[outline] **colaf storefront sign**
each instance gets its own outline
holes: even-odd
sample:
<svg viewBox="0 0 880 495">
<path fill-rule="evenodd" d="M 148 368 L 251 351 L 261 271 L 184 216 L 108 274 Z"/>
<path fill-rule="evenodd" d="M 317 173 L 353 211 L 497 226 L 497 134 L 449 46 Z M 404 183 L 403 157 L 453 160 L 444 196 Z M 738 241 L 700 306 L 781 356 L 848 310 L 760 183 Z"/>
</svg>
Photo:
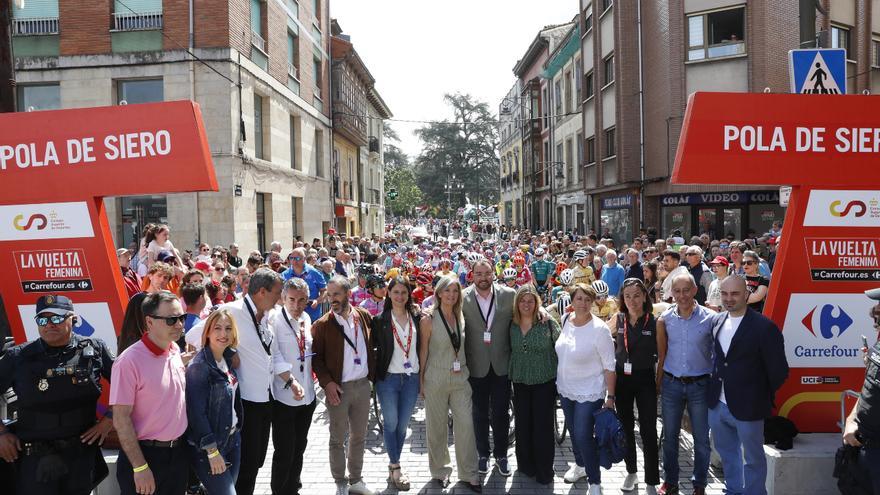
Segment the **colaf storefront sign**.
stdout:
<svg viewBox="0 0 880 495">
<path fill-rule="evenodd" d="M 71 298 L 80 317 L 74 331 L 78 334 L 103 338 L 112 350 L 116 350 L 116 330 L 121 327 L 126 299 L 102 197 L 218 190 L 217 181 L 198 104 L 187 101 L 163 103 L 22 113 L 0 114 L 0 271 L 6 275 L 0 279 L 0 291 L 16 342 L 38 337 L 34 316 L 34 303 L 39 296 L 48 293 L 62 293 Z M 134 170 L 149 170 L 149 180 L 132 180 Z"/>
<path fill-rule="evenodd" d="M 764 313 L 782 329 L 791 371 L 789 379 L 776 396 L 777 413 L 792 419 L 801 431 L 839 432 L 841 391 L 860 388 L 865 372 L 861 356 L 861 334 L 872 343 L 878 338 L 868 314 L 871 304 L 862 291 L 880 286 L 880 169 L 876 165 L 880 155 L 880 130 L 874 117 L 880 110 L 880 99 L 859 95 L 825 95 L 820 97 L 801 95 L 738 93 L 696 93 L 690 96 L 671 181 L 686 184 L 716 184 L 718 170 L 736 170 L 747 164 L 752 173 L 737 175 L 736 182 L 743 185 L 793 185 Z M 686 201 L 698 201 L 697 195 L 686 195 Z"/>
</svg>

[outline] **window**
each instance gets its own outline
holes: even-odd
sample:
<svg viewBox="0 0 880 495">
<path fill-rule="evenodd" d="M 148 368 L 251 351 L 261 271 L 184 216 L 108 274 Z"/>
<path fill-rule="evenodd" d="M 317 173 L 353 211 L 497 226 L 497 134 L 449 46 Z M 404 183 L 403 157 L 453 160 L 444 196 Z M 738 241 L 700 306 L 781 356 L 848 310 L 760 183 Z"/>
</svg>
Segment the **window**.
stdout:
<svg viewBox="0 0 880 495">
<path fill-rule="evenodd" d="M 583 76 L 582 67 L 582 63 L 580 59 L 575 61 L 575 71 L 573 75 L 576 94 L 575 97 L 575 106 L 578 107 L 582 104 L 582 80 Z"/>
<path fill-rule="evenodd" d="M 871 43 L 872 48 L 871 63 L 872 68 L 880 68 L 880 41 L 873 39 Z"/>
<path fill-rule="evenodd" d="M 607 57 L 604 61 L 603 76 L 603 87 L 614 82 L 614 55 L 612 54 Z"/>
<path fill-rule="evenodd" d="M 298 144 L 298 137 L 300 134 L 299 130 L 300 123 L 298 118 L 291 115 L 289 120 L 290 160 L 292 169 L 301 171 L 302 167 L 300 162 L 297 158 L 297 151 L 300 147 Z"/>
<path fill-rule="evenodd" d="M 251 0 L 250 14 L 251 18 L 250 20 L 252 36 L 252 45 L 256 47 L 263 52 L 266 53 L 265 37 L 263 36 L 262 21 L 263 11 L 262 0 Z"/>
<path fill-rule="evenodd" d="M 300 218 L 300 213 L 303 209 L 302 205 L 303 199 L 293 196 L 295 197 L 291 197 L 292 227 L 292 237 L 295 239 L 301 235 Z"/>
<path fill-rule="evenodd" d="M 323 152 L 324 154 L 323 146 L 324 142 L 323 135 L 323 130 L 317 129 L 316 128 L 314 136 L 313 151 L 312 155 L 314 160 L 313 165 L 313 169 L 316 176 L 320 177 L 324 177 L 323 162 Z"/>
<path fill-rule="evenodd" d="M 315 86 L 314 95 L 321 99 L 321 92 L 323 85 L 323 79 L 322 62 L 320 56 L 313 56 L 313 71 L 315 82 Z"/>
<path fill-rule="evenodd" d="M 58 0 L 44 0 L 40 1 L 25 1 L 23 6 L 19 6 L 17 2 L 13 2 L 13 18 L 12 23 L 13 35 L 18 36 L 45 35 L 58 34 L 59 30 L 59 13 Z"/>
<path fill-rule="evenodd" d="M 616 156 L 615 136 L 616 132 L 614 127 L 605 130 L 605 153 L 604 158 L 610 158 Z"/>
<path fill-rule="evenodd" d="M 568 139 L 565 144 L 566 148 L 565 163 L 566 161 L 566 180 L 567 184 L 572 184 L 576 182 L 576 167 L 573 158 L 573 144 L 571 139 Z"/>
<path fill-rule="evenodd" d="M 847 57 L 849 57 L 850 48 L 849 43 L 850 37 L 850 33 L 849 29 L 832 25 L 831 28 L 831 48 L 844 48 L 847 52 Z"/>
<path fill-rule="evenodd" d="M 117 104 L 132 104 L 164 101 L 164 96 L 163 79 L 158 79 L 123 80 L 117 81 Z"/>
<path fill-rule="evenodd" d="M 613 0 L 602 0 L 602 11 L 603 13 L 613 5 Z"/>
<path fill-rule="evenodd" d="M 317 18 L 320 22 L 322 12 L 321 11 L 321 0 L 313 0 L 313 11 L 315 18 Z"/>
<path fill-rule="evenodd" d="M 585 33 L 590 31 L 593 27 L 593 11 L 592 4 L 586 8 L 585 13 Z"/>
<path fill-rule="evenodd" d="M 265 193 L 255 193 L 256 207 L 256 215 L 258 250 L 262 253 L 266 251 L 266 234 L 265 211 Z"/>
<path fill-rule="evenodd" d="M 556 147 L 556 154 L 552 163 L 552 167 L 550 167 L 551 172 L 554 176 L 555 184 L 560 185 L 561 182 L 564 183 L 564 179 L 571 176 L 565 173 L 568 171 L 566 170 L 567 164 L 563 152 L 563 144 L 559 143 Z M 560 179 L 559 175 L 563 175 L 562 180 Z"/>
<path fill-rule="evenodd" d="M 255 93 L 254 94 L 254 156 L 259 159 L 263 159 L 264 155 L 263 138 L 264 138 L 263 125 L 263 97 Z"/>
<path fill-rule="evenodd" d="M 294 33 L 288 30 L 287 37 L 287 58 L 288 72 L 289 76 L 295 79 L 299 80 L 299 41 L 298 36 Z"/>
<path fill-rule="evenodd" d="M 745 32 L 744 8 L 736 8 L 702 14 L 688 16 L 688 54 L 687 59 L 690 61 L 739 55 L 745 53 L 744 30 Z"/>
<path fill-rule="evenodd" d="M 558 118 L 563 112 L 562 107 L 564 96 L 561 89 L 561 80 L 557 79 L 554 83 L 554 116 Z"/>
<path fill-rule="evenodd" d="M 584 75 L 584 82 L 583 84 L 585 92 L 585 100 L 592 98 L 594 94 L 594 74 L 592 70 Z"/>
<path fill-rule="evenodd" d="M 591 137 L 586 140 L 586 164 L 592 164 L 596 162 L 595 155 L 595 137 Z"/>
<path fill-rule="evenodd" d="M 50 84 L 28 85 L 21 85 L 17 87 L 17 105 L 18 111 L 52 110 L 61 108 L 60 99 L 60 87 L 59 83 L 52 83 Z"/>
<path fill-rule="evenodd" d="M 580 133 L 578 133 L 575 140 L 577 144 L 577 151 L 576 160 L 574 168 L 574 180 L 576 183 L 580 181 L 580 172 L 581 168 L 584 164 L 584 144 L 582 136 Z"/>
<path fill-rule="evenodd" d="M 572 112 L 572 99 L 573 95 L 572 90 L 572 75 L 570 70 L 565 73 L 564 79 L 565 83 L 564 87 L 565 111 L 567 114 Z"/>
<path fill-rule="evenodd" d="M 550 106 L 550 103 L 548 95 L 548 90 L 545 86 L 542 90 L 542 106 L 544 121 L 543 125 L 545 128 L 549 127 L 548 115 Z"/>
</svg>

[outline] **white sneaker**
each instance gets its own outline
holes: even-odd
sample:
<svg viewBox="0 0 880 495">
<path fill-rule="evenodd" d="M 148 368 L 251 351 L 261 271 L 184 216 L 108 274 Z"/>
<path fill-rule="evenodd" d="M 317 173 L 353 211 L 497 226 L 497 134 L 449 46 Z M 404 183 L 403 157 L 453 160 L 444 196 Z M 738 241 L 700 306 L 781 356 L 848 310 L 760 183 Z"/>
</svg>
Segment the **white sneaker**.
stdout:
<svg viewBox="0 0 880 495">
<path fill-rule="evenodd" d="M 363 480 L 351 485 L 348 489 L 350 493 L 354 494 L 367 495 L 374 495 L 374 492 L 367 486 Z"/>
<path fill-rule="evenodd" d="M 348 487 L 346 483 L 337 483 L 336 486 L 336 495 L 347 495 L 349 494 Z"/>
<path fill-rule="evenodd" d="M 621 487 L 621 491 L 630 491 L 634 490 L 638 482 L 638 478 L 636 473 L 628 473 Z"/>
<path fill-rule="evenodd" d="M 563 478 L 566 483 L 574 483 L 586 476 L 586 472 L 584 467 L 577 466 L 576 464 L 572 464 L 569 470 L 565 474 Z"/>
<path fill-rule="evenodd" d="M 657 495 L 656 487 L 652 485 L 646 485 L 645 490 L 645 495 Z"/>
<path fill-rule="evenodd" d="M 602 489 L 600 484 L 591 484 L 589 490 L 589 495 L 602 495 Z"/>
</svg>

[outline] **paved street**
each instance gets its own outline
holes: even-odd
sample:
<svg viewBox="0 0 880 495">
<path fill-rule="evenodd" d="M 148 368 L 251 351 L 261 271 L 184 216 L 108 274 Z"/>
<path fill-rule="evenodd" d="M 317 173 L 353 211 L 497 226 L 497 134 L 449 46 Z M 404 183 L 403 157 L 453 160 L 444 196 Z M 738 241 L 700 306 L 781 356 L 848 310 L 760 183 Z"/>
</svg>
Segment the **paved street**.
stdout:
<svg viewBox="0 0 880 495">
<path fill-rule="evenodd" d="M 484 494 L 585 494 L 589 486 L 584 481 L 571 485 L 562 481 L 562 475 L 574 461 L 570 440 L 567 436 L 565 442 L 556 449 L 555 467 L 556 475 L 554 484 L 549 487 L 542 486 L 515 471 L 516 463 L 513 445 L 510 449 L 509 458 L 513 475 L 506 478 L 493 471 L 488 474 L 488 481 L 484 481 Z M 328 459 L 329 420 L 324 405 L 319 403 L 314 417 L 305 458 L 303 477 L 303 495 L 322 495 L 335 493 L 335 486 L 329 472 Z M 424 410 L 420 400 L 405 445 L 401 462 L 411 479 L 412 487 L 409 493 L 428 494 L 454 493 L 459 494 L 473 493 L 465 487 L 452 484 L 444 491 L 430 481 L 431 477 L 428 467 L 424 422 Z M 383 447 L 382 436 L 377 427 L 375 418 L 371 417 L 364 462 L 364 476 L 367 484 L 379 493 L 397 493 L 387 482 L 387 470 L 388 460 Z M 603 490 L 605 494 L 621 493 L 620 487 L 626 475 L 625 465 L 622 461 L 610 470 L 602 470 Z M 681 475 L 683 479 L 690 477 L 692 467 L 691 438 L 684 432 L 681 441 Z M 270 444 L 270 450 L 257 482 L 256 494 L 270 494 L 270 471 L 272 448 Z M 709 484 L 707 495 L 722 495 L 723 479 L 720 471 L 711 468 L 709 475 Z M 450 434 L 450 454 L 453 461 L 452 483 L 456 481 L 454 465 L 454 447 Z M 683 493 L 689 493 L 690 483 L 682 482 Z M 644 485 L 640 485 L 631 494 L 643 493 Z M 641 465 L 642 457 L 640 452 L 638 459 Z M 323 394 L 319 392 L 319 398 L 323 400 Z"/>
</svg>

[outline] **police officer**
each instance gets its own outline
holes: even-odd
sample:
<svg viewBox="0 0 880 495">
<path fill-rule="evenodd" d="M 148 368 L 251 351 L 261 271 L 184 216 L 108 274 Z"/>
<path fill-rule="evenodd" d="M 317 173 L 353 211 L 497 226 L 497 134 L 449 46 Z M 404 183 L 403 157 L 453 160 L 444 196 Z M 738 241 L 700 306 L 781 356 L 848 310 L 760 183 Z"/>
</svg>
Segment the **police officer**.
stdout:
<svg viewBox="0 0 880 495">
<path fill-rule="evenodd" d="M 12 348 L 0 358 L 0 390 L 6 390 L 11 386 L 17 395 L 18 421 L 9 427 L 0 426 L 0 458 L 17 466 L 18 476 L 17 493 L 21 495 L 86 495 L 108 472 L 99 448 L 113 426 L 109 413 L 96 422 L 96 406 L 101 393 L 100 378 L 110 379 L 114 357 L 102 340 L 84 338 L 71 332 L 77 320 L 71 299 L 60 295 L 45 295 L 37 300 L 35 318 L 40 338 Z"/>
<path fill-rule="evenodd" d="M 859 455 L 859 466 L 863 476 L 863 482 L 872 488 L 872 493 L 880 494 L 880 339 L 871 348 L 866 350 L 866 375 L 860 397 L 847 419 L 843 436 L 844 443 L 861 448 Z M 871 316 L 874 321 L 874 328 L 880 331 L 880 302 L 871 309 Z M 875 301 L 880 301 L 880 287 L 865 292 L 866 296 Z"/>
</svg>

